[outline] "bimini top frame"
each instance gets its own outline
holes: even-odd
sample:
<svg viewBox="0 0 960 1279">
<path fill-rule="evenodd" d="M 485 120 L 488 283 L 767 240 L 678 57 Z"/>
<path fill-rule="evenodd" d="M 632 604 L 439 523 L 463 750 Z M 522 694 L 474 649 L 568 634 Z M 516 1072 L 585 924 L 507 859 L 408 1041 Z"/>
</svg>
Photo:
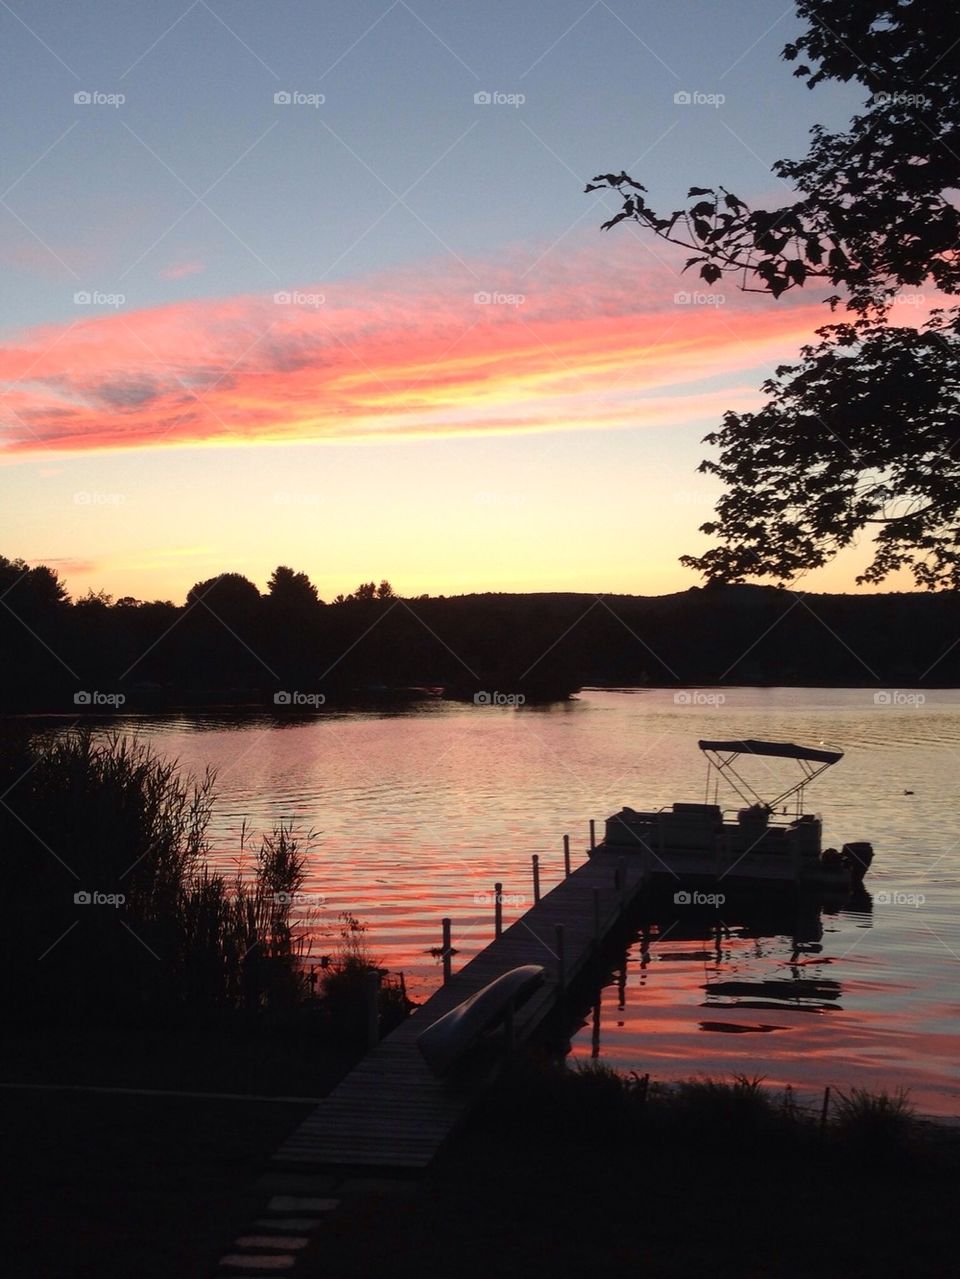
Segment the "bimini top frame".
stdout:
<svg viewBox="0 0 960 1279">
<path fill-rule="evenodd" d="M 842 752 L 837 750 L 805 747 L 790 743 L 770 742 L 750 739 L 723 741 L 699 740 L 698 745 L 708 758 L 707 799 L 709 803 L 711 773 L 714 769 L 727 780 L 743 801 L 751 805 L 758 805 L 772 812 L 793 795 L 797 796 L 796 811 L 799 816 L 803 811 L 804 789 L 817 777 L 844 757 Z M 742 755 L 792 759 L 798 762 L 802 775 L 798 781 L 771 800 L 763 800 L 751 784 L 744 779 L 736 768 L 736 763 Z M 718 775 L 715 792 L 719 783 Z"/>
</svg>

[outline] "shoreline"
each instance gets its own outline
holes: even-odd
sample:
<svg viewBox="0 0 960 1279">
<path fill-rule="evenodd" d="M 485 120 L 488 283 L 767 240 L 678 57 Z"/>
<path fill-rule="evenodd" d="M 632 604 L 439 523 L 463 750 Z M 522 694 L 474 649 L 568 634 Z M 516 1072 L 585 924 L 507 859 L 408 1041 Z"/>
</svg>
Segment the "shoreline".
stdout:
<svg viewBox="0 0 960 1279">
<path fill-rule="evenodd" d="M 552 697 L 531 697 L 514 704 L 493 707 L 475 701 L 474 697 L 442 692 L 410 692 L 405 686 L 373 693 L 331 693 L 320 705 L 289 708 L 276 705 L 271 692 L 250 689 L 234 701 L 202 693 L 196 698 L 149 699 L 132 705 L 129 697 L 122 707 L 111 710 L 83 704 L 70 706 L 41 704 L 6 707 L 0 712 L 0 722 L 31 720 L 68 720 L 78 724 L 123 723 L 127 720 L 227 716 L 240 720 L 272 718 L 279 726 L 293 722 L 308 724 L 332 715 L 379 712 L 390 715 L 425 706 L 476 706 L 478 711 L 501 710 L 540 710 L 577 700 L 580 693 L 611 693 L 632 696 L 655 693 L 679 694 L 707 691 L 759 690 L 768 691 L 872 691 L 889 696 L 891 701 L 877 704 L 897 706 L 897 695 L 960 693 L 960 683 L 937 684 L 902 680 L 895 686 L 877 681 L 749 681 L 741 680 L 717 682 L 705 680 L 672 683 L 612 684 L 588 683 Z"/>
</svg>

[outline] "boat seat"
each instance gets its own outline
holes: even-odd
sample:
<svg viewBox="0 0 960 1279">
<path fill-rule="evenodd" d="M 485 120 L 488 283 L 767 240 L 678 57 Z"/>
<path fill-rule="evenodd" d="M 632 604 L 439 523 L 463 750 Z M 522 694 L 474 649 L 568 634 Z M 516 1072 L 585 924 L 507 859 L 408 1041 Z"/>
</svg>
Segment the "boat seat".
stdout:
<svg viewBox="0 0 960 1279">
<path fill-rule="evenodd" d="M 647 812 L 638 812 L 629 808 L 624 808 L 618 813 L 606 819 L 605 826 L 605 840 L 607 844 L 634 848 L 647 845 L 651 842 L 657 817 L 657 813 Z"/>
<path fill-rule="evenodd" d="M 715 824 L 722 823 L 722 811 L 719 806 L 710 804 L 690 803 L 677 802 L 672 805 L 673 814 L 701 818 Z"/>
</svg>

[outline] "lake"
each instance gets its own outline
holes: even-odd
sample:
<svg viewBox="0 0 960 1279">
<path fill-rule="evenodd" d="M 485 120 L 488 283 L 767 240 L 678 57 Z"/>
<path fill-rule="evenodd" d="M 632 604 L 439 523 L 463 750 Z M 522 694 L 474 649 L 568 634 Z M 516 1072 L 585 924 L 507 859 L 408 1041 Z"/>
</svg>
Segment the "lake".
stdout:
<svg viewBox="0 0 960 1279">
<path fill-rule="evenodd" d="M 733 902 L 708 917 L 669 904 L 634 943 L 572 1045 L 572 1053 L 661 1078 L 741 1071 L 800 1089 L 906 1084 L 922 1111 L 960 1113 L 960 813 L 960 691 L 735 688 L 678 694 L 665 690 L 586 691 L 567 703 L 542 708 L 475 706 L 433 700 L 394 712 L 323 712 L 312 718 L 175 718 L 120 721 L 188 769 L 217 768 L 216 861 L 228 867 L 236 860 L 243 820 L 257 832 L 287 818 L 315 832 L 306 891 L 316 919 L 315 956 L 332 950 L 342 911 L 365 922 L 374 955 L 405 976 L 411 994 L 421 998 L 439 983 L 440 917 L 451 916 L 459 966 L 492 937 L 492 884 L 503 882 L 506 922 L 523 912 L 531 896 L 530 854 L 540 854 L 544 891 L 562 875 L 562 835 L 569 832 L 576 861 L 585 855 L 590 817 L 598 823 L 625 804 L 642 809 L 703 797 L 706 769 L 697 738 L 756 737 L 838 746 L 846 757 L 813 786 L 807 807 L 824 815 L 824 847 L 867 838 L 877 851 L 866 885 L 873 899 L 827 913 L 750 918 Z M 794 761 L 770 761 L 753 773 L 761 793 L 778 793 L 795 774 Z"/>
</svg>

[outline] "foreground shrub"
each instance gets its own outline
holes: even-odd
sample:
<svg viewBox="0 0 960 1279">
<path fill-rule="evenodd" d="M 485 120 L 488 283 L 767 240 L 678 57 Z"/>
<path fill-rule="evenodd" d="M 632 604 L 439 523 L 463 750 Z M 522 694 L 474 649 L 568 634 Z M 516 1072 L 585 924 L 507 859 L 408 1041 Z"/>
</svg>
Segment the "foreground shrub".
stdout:
<svg viewBox="0 0 960 1279">
<path fill-rule="evenodd" d="M 378 1016 L 381 1035 L 386 1035 L 408 1015 L 413 1005 L 407 996 L 402 976 L 390 979 L 387 969 L 371 954 L 366 937 L 367 926 L 350 913 L 342 912 L 334 954 L 325 961 L 320 984 L 320 994 L 324 1009 L 332 1029 L 339 1035 L 358 1043 L 365 1041 L 369 975 L 372 971 L 379 976 Z"/>
<path fill-rule="evenodd" d="M 55 737 L 8 737 L 0 749 L 0 843 L 5 889 L 0 899 L 0 917 L 5 953 L 0 979 L 7 1018 L 23 1021 L 139 1022 L 282 1007 L 303 998 L 306 987 L 301 963 L 307 932 L 291 920 L 291 909 L 304 878 L 304 858 L 291 827 L 280 826 L 264 839 L 246 875 L 239 869 L 231 881 L 209 866 L 208 830 L 213 802 L 213 773 L 191 779 L 143 744 L 117 735 L 103 742 L 80 730 Z"/>
<path fill-rule="evenodd" d="M 914 1109 L 907 1090 L 899 1088 L 892 1092 L 882 1089 L 876 1092 L 854 1087 L 847 1093 L 837 1091 L 831 1126 L 832 1132 L 856 1152 L 861 1151 L 895 1150 L 905 1142 L 914 1128 Z"/>
<path fill-rule="evenodd" d="M 526 1133 L 540 1143 L 552 1142 L 565 1151 L 571 1142 L 585 1149 L 604 1144 L 612 1160 L 617 1150 L 626 1157 L 633 1149 L 712 1149 L 751 1158 L 753 1152 L 789 1151 L 798 1158 L 832 1158 L 847 1153 L 860 1162 L 865 1154 L 899 1158 L 924 1135 L 915 1121 L 907 1092 L 853 1088 L 849 1093 L 837 1093 L 829 1124 L 823 1132 L 817 1109 L 800 1106 L 790 1086 L 782 1091 L 764 1086 L 763 1077 L 736 1074 L 727 1080 L 703 1076 L 672 1083 L 651 1083 L 647 1075 L 621 1073 L 599 1061 L 579 1062 L 572 1067 L 526 1054 L 509 1063 L 480 1120 L 506 1134 Z"/>
</svg>

